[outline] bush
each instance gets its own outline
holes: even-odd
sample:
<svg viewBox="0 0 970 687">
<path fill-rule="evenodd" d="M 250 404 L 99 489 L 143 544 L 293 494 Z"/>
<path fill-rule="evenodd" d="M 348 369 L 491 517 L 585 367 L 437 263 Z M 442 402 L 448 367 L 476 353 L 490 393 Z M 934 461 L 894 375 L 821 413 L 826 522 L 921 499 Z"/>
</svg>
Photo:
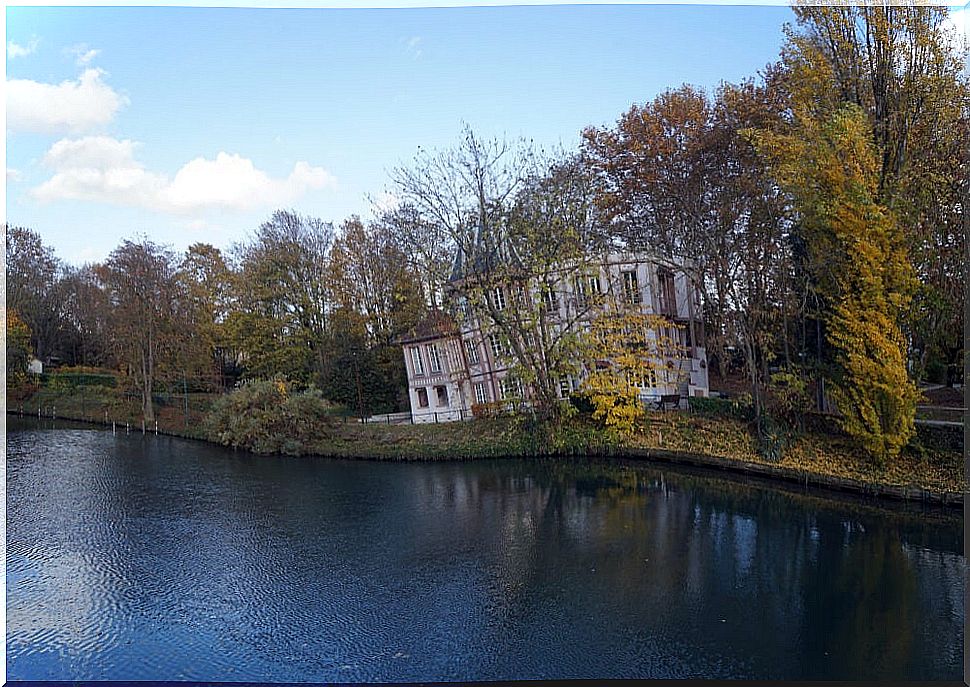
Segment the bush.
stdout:
<svg viewBox="0 0 970 687">
<path fill-rule="evenodd" d="M 90 386 L 114 388 L 117 384 L 117 379 L 115 375 L 109 374 L 86 372 L 69 372 L 60 371 L 52 373 L 44 373 L 39 376 L 43 385 L 55 391 L 63 392 L 68 391 L 84 386 Z"/>
<path fill-rule="evenodd" d="M 753 419 L 753 409 L 749 396 L 745 394 L 735 399 L 725 399 L 709 397 L 688 397 L 688 406 L 690 411 L 698 415 L 718 419 L 725 418 L 749 421 Z"/>
<path fill-rule="evenodd" d="M 481 404 L 477 403 L 471 405 L 471 411 L 474 418 L 490 418 L 505 417 L 514 415 L 515 408 L 513 403 L 507 400 L 493 401 Z"/>
<path fill-rule="evenodd" d="M 214 403 L 204 422 L 204 434 L 212 441 L 261 454 L 283 453 L 289 455 L 304 455 L 313 452 L 321 439 L 331 436 L 332 405 L 323 398 L 320 391 L 312 387 L 297 393 L 283 380 L 261 380 L 246 383 Z"/>
</svg>

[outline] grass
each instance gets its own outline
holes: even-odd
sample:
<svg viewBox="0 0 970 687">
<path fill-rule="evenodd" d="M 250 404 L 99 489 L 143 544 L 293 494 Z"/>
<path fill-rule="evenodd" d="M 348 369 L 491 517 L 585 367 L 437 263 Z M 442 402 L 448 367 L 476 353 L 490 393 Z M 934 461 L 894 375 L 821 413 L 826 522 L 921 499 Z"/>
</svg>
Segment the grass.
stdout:
<svg viewBox="0 0 970 687">
<path fill-rule="evenodd" d="M 312 454 L 334 457 L 404 460 L 469 459 L 545 455 L 640 455 L 655 450 L 686 452 L 737 462 L 742 470 L 746 464 L 878 485 L 914 488 L 937 493 L 959 493 L 966 489 L 962 451 L 933 444 L 916 446 L 884 465 L 868 459 L 845 437 L 830 431 L 808 431 L 797 437 L 778 461 L 770 461 L 761 456 L 751 424 L 742 419 L 676 412 L 652 413 L 634 435 L 621 441 L 610 438 L 589 421 L 578 417 L 552 430 L 535 428 L 520 418 L 477 419 L 471 422 L 411 425 L 362 424 L 335 418 L 321 433 L 321 439 L 310 447 Z M 55 408 L 58 417 L 96 422 L 128 422 L 133 430 L 141 429 L 140 400 L 110 388 L 86 387 L 64 391 L 40 388 L 21 400 L 12 392 L 8 398 L 8 412 L 17 412 L 22 404 L 25 415 L 51 415 Z M 203 440 L 202 422 L 215 396 L 189 393 L 187 415 L 182 396 L 156 409 L 159 432 Z"/>
<path fill-rule="evenodd" d="M 867 457 L 847 438 L 836 432 L 811 431 L 798 436 L 778 461 L 769 461 L 759 453 L 757 439 L 749 423 L 739 419 L 703 417 L 678 413 L 667 413 L 660 417 L 653 416 L 642 431 L 630 439 L 628 445 L 639 448 L 691 452 L 732 460 L 881 485 L 916 488 L 936 492 L 963 492 L 966 486 L 962 451 L 934 448 L 909 449 L 883 465 Z"/>
</svg>

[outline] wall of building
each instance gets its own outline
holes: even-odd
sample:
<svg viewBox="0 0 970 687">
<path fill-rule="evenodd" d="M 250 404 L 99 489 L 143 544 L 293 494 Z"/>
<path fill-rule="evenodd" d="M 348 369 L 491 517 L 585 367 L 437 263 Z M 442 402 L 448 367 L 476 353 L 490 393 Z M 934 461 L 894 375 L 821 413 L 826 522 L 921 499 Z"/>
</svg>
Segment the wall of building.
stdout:
<svg viewBox="0 0 970 687">
<path fill-rule="evenodd" d="M 495 356 L 487 338 L 475 322 L 466 322 L 458 335 L 405 343 L 404 352 L 408 375 L 412 415 L 415 422 L 439 422 L 471 418 L 471 407 L 479 403 L 483 394 L 486 402 L 504 400 L 503 381 L 509 373 L 503 362 Z M 646 403 L 666 394 L 679 394 L 683 396 L 707 396 L 709 388 L 706 351 L 704 347 L 699 295 L 683 272 L 673 271 L 673 294 L 675 302 L 668 312 L 686 329 L 692 319 L 694 333 L 690 340 L 689 357 L 676 359 L 681 378 L 677 384 L 659 384 L 642 390 L 641 396 Z M 623 271 L 635 271 L 637 278 L 638 294 L 641 312 L 654 313 L 659 310 L 661 289 L 658 279 L 658 264 L 628 256 L 614 256 L 599 271 L 601 293 L 613 290 L 618 298 L 624 298 Z M 561 289 L 557 302 L 561 317 L 566 317 L 577 306 L 572 280 Z M 430 346 L 437 346 L 440 371 L 434 368 Z M 421 357 L 421 370 L 415 367 L 412 349 L 417 349 Z M 579 388 L 580 379 L 569 379 L 570 392 Z M 438 387 L 446 388 L 447 404 L 439 398 Z M 477 351 L 477 363 L 469 354 L 468 345 Z"/>
</svg>

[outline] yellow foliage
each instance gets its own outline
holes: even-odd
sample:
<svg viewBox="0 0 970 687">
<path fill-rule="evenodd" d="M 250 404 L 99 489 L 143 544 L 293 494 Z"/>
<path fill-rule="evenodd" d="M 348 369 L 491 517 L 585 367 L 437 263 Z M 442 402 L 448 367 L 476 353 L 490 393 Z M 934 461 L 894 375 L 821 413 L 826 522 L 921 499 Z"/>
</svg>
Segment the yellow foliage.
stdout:
<svg viewBox="0 0 970 687">
<path fill-rule="evenodd" d="M 861 109 L 847 104 L 830 115 L 813 117 L 806 109 L 797 112 L 796 131 L 787 135 L 754 133 L 755 144 L 774 161 L 777 176 L 793 197 L 799 216 L 800 230 L 809 249 L 810 265 L 820 294 L 827 302 L 826 331 L 838 368 L 834 379 L 833 398 L 838 406 L 840 425 L 871 455 L 882 460 L 898 455 L 913 435 L 917 391 L 906 370 L 906 342 L 899 325 L 917 282 L 894 213 L 877 201 L 879 164 L 870 128 Z"/>
<path fill-rule="evenodd" d="M 662 385 L 678 385 L 681 373 L 677 366 L 668 364 L 671 359 L 679 360 L 680 346 L 673 333 L 683 327 L 662 316 L 642 313 L 632 310 L 608 310 L 592 321 L 581 342 L 587 374 L 583 384 L 583 390 L 593 406 L 593 417 L 610 429 L 622 435 L 631 434 L 639 421 L 644 417 L 644 405 L 640 398 L 640 388 Z"/>
</svg>

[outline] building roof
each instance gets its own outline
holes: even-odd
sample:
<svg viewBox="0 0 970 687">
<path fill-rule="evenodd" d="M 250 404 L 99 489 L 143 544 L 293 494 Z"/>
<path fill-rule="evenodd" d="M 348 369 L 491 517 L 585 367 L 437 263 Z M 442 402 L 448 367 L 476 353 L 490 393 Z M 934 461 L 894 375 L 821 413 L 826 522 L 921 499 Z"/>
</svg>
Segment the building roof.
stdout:
<svg viewBox="0 0 970 687">
<path fill-rule="evenodd" d="M 399 338 L 398 342 L 403 344 L 412 343 L 450 336 L 459 335 L 458 325 L 452 317 L 440 309 L 430 310 L 427 316 L 420 321 L 408 332 Z"/>
</svg>

